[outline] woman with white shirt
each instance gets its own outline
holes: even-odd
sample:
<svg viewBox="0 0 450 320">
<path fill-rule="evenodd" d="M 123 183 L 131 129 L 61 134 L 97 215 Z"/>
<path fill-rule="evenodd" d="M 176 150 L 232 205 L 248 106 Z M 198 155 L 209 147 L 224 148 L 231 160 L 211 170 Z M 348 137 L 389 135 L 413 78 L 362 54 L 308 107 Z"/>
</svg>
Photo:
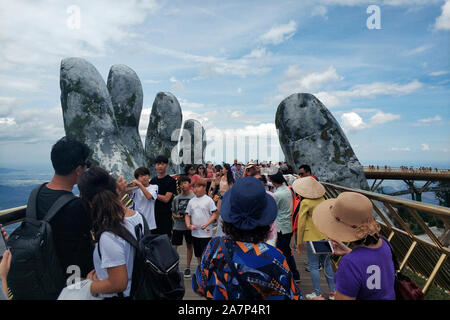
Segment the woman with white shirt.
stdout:
<svg viewBox="0 0 450 320">
<path fill-rule="evenodd" d="M 142 232 L 144 224 L 142 215 L 137 212 L 127 208 L 120 202 L 120 196 L 125 190 L 127 184 L 125 180 L 116 187 L 116 180 L 105 170 L 97 166 L 88 170 L 79 178 L 78 185 L 81 197 L 89 206 L 91 214 L 94 239 L 97 241 L 93 257 L 95 270 L 90 272 L 87 278 L 93 281 L 91 285 L 91 293 L 104 298 L 129 298 L 130 292 L 135 250 L 124 238 L 127 229 L 136 238 L 136 232 Z"/>
</svg>

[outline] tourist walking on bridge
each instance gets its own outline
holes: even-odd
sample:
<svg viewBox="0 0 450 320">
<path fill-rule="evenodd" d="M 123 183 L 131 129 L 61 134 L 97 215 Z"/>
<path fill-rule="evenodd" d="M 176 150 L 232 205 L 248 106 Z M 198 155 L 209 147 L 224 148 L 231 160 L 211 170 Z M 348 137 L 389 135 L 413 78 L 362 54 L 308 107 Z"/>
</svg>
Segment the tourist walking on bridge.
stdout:
<svg viewBox="0 0 450 320">
<path fill-rule="evenodd" d="M 380 237 L 380 226 L 373 216 L 373 207 L 371 201 L 363 195 L 353 192 L 342 192 L 337 198 L 324 201 L 317 206 L 313 213 L 313 222 L 319 230 L 333 240 L 334 254 L 343 255 L 335 275 L 336 291 L 336 300 L 395 300 L 396 296 L 394 291 L 395 271 L 391 250 L 388 243 Z M 352 250 L 341 242 L 352 242 Z"/>
<path fill-rule="evenodd" d="M 317 230 L 312 220 L 312 214 L 315 207 L 319 204 L 324 201 L 325 188 L 311 176 L 296 179 L 292 186 L 295 192 L 303 198 L 300 204 L 300 210 L 298 215 L 297 240 L 297 253 L 302 254 L 302 247 L 305 243 L 307 253 L 309 269 L 313 284 L 314 292 L 306 295 L 307 299 L 312 300 L 323 299 L 323 295 L 320 286 L 320 274 L 319 269 L 322 264 L 329 290 L 329 299 L 334 300 L 335 296 L 334 274 L 331 263 L 330 254 L 314 254 L 311 246 L 311 242 L 316 241 L 325 240 L 327 236 Z"/>
<path fill-rule="evenodd" d="M 290 245 L 293 233 L 292 230 L 291 220 L 292 208 L 292 195 L 281 172 L 279 172 L 273 175 L 269 175 L 269 179 L 276 188 L 274 195 L 278 210 L 276 219 L 277 227 L 277 248 L 281 250 L 285 256 L 290 269 L 292 271 L 295 281 L 300 282 L 300 274 L 297 268 L 293 254 Z"/>
</svg>

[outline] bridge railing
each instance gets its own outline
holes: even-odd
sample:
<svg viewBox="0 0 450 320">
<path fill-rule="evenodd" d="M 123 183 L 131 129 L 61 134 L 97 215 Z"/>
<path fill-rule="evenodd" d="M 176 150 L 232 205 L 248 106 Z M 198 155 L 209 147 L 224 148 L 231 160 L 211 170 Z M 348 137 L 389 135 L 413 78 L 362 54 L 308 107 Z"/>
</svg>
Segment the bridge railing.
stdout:
<svg viewBox="0 0 450 320">
<path fill-rule="evenodd" d="M 442 226 L 446 235 L 450 232 L 450 208 L 422 203 L 357 189 L 352 189 L 328 183 L 322 183 L 326 190 L 325 198 L 335 198 L 342 192 L 347 191 L 358 192 L 365 195 L 372 201 L 375 215 L 380 223 L 382 234 L 391 242 L 400 264 L 400 270 L 406 267 L 427 280 L 422 289 L 425 294 L 433 282 L 439 287 L 450 292 L 450 250 L 447 243 L 445 243 L 435 235 L 427 224 L 431 221 Z M 25 217 L 26 205 L 16 208 L 0 211 L 0 223 L 5 226 L 22 221 Z M 419 226 L 429 238 L 423 239 L 417 235 L 413 225 Z M 130 205 L 131 199 L 125 196 L 122 200 L 126 205 Z M 338 265 L 339 259 L 335 263 Z"/>
<path fill-rule="evenodd" d="M 406 267 L 427 280 L 422 289 L 425 294 L 433 282 L 439 287 L 450 292 L 450 262 L 449 258 L 450 252 L 447 241 L 443 240 L 450 230 L 450 208 L 417 202 L 357 189 L 352 189 L 328 183 L 322 183 L 326 190 L 326 198 L 335 198 L 342 192 L 347 191 L 358 192 L 368 197 L 372 202 L 376 219 L 380 222 L 382 234 L 389 240 L 399 261 L 399 271 Z M 430 228 L 429 224 L 440 225 L 444 230 L 443 237 L 439 238 Z M 418 236 L 419 231 L 426 233 L 427 239 L 422 236 Z M 335 263 L 338 265 L 340 258 Z"/>
<path fill-rule="evenodd" d="M 366 171 L 379 171 L 384 172 L 388 171 L 393 172 L 405 172 L 426 173 L 441 173 L 446 174 L 450 173 L 450 169 L 441 169 L 429 167 L 411 167 L 403 166 L 399 167 L 383 166 L 375 166 L 369 165 L 371 166 L 365 166 L 362 168 Z"/>
</svg>

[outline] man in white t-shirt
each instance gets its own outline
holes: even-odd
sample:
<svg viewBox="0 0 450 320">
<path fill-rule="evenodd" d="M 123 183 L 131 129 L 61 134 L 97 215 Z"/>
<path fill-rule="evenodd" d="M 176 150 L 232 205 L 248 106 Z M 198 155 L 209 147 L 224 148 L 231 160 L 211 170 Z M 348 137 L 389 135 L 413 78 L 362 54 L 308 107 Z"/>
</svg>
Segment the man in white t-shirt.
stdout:
<svg viewBox="0 0 450 320">
<path fill-rule="evenodd" d="M 192 232 L 192 238 L 194 249 L 194 254 L 199 263 L 202 255 L 213 235 L 212 224 L 217 218 L 217 209 L 215 203 L 210 197 L 206 195 L 206 189 L 207 181 L 202 178 L 196 178 L 192 184 L 194 193 L 197 197 L 192 198 L 187 205 L 185 219 L 186 225 Z"/>
<path fill-rule="evenodd" d="M 150 179 L 150 173 L 148 168 L 144 167 L 140 167 L 135 170 L 134 175 L 136 179 L 131 182 L 139 188 L 132 190 L 133 205 L 133 209 L 141 213 L 146 219 L 149 226 L 150 230 L 156 229 L 155 212 L 155 199 L 157 199 L 158 191 L 158 185 L 152 185 L 149 183 Z"/>
</svg>

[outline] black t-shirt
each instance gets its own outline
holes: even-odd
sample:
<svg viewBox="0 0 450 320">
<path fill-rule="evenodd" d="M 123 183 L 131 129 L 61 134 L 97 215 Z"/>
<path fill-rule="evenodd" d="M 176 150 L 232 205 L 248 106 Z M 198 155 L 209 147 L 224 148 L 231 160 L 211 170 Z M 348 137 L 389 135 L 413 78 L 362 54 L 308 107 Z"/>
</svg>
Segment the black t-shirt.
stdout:
<svg viewBox="0 0 450 320">
<path fill-rule="evenodd" d="M 92 226 L 90 215 L 86 210 L 82 204 L 81 199 L 74 199 L 66 205 L 54 216 L 50 222 L 52 229 L 53 236 L 56 252 L 62 266 L 64 274 L 66 278 L 72 275 L 66 273 L 68 266 L 75 265 L 80 267 L 81 273 L 81 277 L 85 277 L 90 271 L 94 269 L 93 262 L 93 244 L 90 231 Z M 42 220 L 50 208 L 59 197 L 70 192 L 63 190 L 55 190 L 49 189 L 45 184 L 42 188 L 37 197 L 37 218 Z"/>
<path fill-rule="evenodd" d="M 158 195 L 162 195 L 164 196 L 167 192 L 171 192 L 173 195 L 169 202 L 165 203 L 159 200 L 156 200 L 155 205 L 155 219 L 157 227 L 156 233 L 165 233 L 170 234 L 172 229 L 172 215 L 171 206 L 173 199 L 176 194 L 176 180 L 167 174 L 164 178 L 160 179 L 157 177 L 151 178 L 150 184 L 158 185 Z"/>
</svg>

